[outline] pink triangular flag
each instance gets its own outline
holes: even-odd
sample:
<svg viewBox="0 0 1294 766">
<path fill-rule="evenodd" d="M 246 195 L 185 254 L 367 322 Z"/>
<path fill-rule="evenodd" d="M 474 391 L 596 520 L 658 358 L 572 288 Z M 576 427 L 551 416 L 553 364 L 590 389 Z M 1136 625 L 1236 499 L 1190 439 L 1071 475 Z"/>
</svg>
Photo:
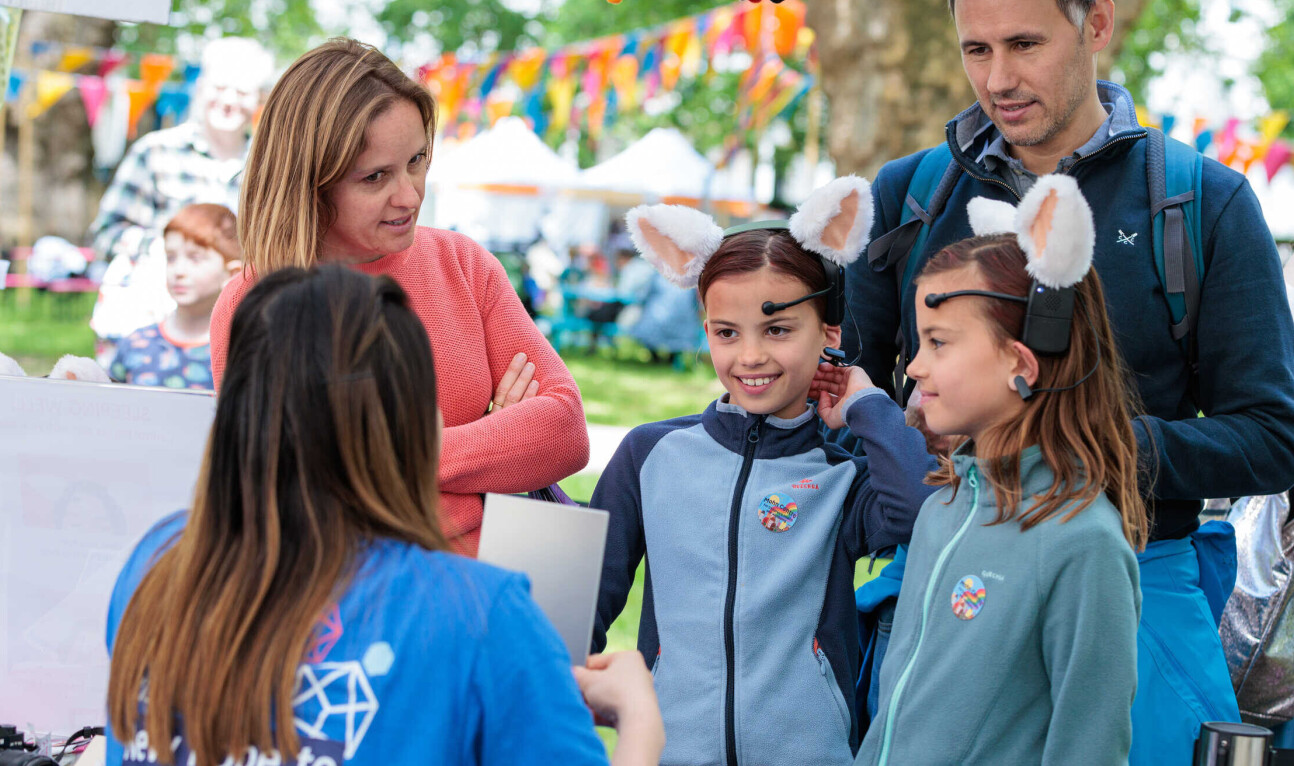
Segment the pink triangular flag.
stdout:
<svg viewBox="0 0 1294 766">
<path fill-rule="evenodd" d="M 105 77 L 127 61 L 127 54 L 122 51 L 109 49 L 105 52 L 100 62 L 98 73 L 98 77 Z"/>
<path fill-rule="evenodd" d="M 1276 174 L 1294 155 L 1291 146 L 1282 140 L 1277 139 L 1270 146 L 1264 158 L 1264 164 L 1269 184 Z"/>
<path fill-rule="evenodd" d="M 92 129 L 95 125 L 107 95 L 107 89 L 103 78 L 88 76 L 81 76 L 76 83 L 85 108 L 88 124 Z"/>
</svg>

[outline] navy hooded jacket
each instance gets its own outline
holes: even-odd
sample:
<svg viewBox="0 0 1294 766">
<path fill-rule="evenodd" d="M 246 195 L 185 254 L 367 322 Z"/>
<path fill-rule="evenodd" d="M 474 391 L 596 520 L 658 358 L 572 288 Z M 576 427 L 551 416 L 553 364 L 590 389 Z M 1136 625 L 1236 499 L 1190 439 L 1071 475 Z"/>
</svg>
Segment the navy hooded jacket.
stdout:
<svg viewBox="0 0 1294 766">
<path fill-rule="evenodd" d="M 1185 537 L 1197 528 L 1202 499 L 1279 493 L 1294 485 L 1294 327 L 1276 248 L 1255 195 L 1243 176 L 1215 161 L 1204 159 L 1200 211 L 1205 265 L 1198 316 L 1199 399 L 1192 396 L 1189 364 L 1184 345 L 1171 337 L 1169 308 L 1156 270 L 1146 168 L 1146 130 L 1137 124 L 1132 97 L 1123 87 L 1099 81 L 1099 99 L 1113 109 L 1110 133 L 1103 146 L 1080 158 L 1065 158 L 1061 170 L 1075 177 L 1093 212 L 1096 229 L 1095 269 L 1101 277 L 1114 332 L 1122 354 L 1133 373 L 1145 413 L 1134 425 L 1141 454 L 1154 454 L 1151 540 Z M 891 375 L 898 352 L 899 279 L 893 267 L 875 272 L 863 258 L 846 269 L 846 293 L 851 316 L 843 324 L 843 349 L 877 382 L 892 393 Z M 997 134 L 977 104 L 947 123 L 947 141 L 963 171 L 941 215 L 935 221 L 916 268 L 946 245 L 972 235 L 965 207 L 977 195 L 1017 205 L 1020 195 L 1012 180 L 995 174 L 977 158 Z M 885 165 L 875 179 L 873 240 L 899 225 L 908 187 L 925 150 Z M 910 286 L 901 308 L 909 361 L 917 352 L 914 300 L 915 284 Z"/>
</svg>

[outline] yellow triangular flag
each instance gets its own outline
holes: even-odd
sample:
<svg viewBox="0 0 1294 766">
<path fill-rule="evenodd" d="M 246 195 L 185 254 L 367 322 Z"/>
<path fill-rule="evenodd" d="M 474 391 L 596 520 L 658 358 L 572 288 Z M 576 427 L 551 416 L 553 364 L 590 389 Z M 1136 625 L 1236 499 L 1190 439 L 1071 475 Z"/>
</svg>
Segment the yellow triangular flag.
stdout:
<svg viewBox="0 0 1294 766">
<path fill-rule="evenodd" d="M 60 71 L 67 72 L 73 72 L 77 70 L 94 59 L 94 55 L 91 49 L 84 47 L 71 47 L 65 49 L 58 67 Z"/>
<path fill-rule="evenodd" d="M 39 71 L 36 78 L 35 101 L 28 105 L 28 119 L 35 119 L 46 111 L 64 95 L 75 86 L 75 77 L 68 73 L 61 72 Z"/>
</svg>

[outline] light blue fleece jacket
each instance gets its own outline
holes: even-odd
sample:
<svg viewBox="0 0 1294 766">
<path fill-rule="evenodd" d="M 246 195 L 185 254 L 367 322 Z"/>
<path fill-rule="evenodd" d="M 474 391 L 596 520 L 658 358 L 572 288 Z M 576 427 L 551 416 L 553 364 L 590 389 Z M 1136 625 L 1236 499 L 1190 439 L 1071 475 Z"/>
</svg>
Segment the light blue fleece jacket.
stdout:
<svg viewBox="0 0 1294 766">
<path fill-rule="evenodd" d="M 1119 514 L 1104 494 L 1067 522 L 1065 510 L 1025 532 L 1016 521 L 990 525 L 998 515 L 994 490 L 972 455 L 959 451 L 952 459 L 961 484 L 956 493 L 946 486 L 927 499 L 917 517 L 881 680 L 880 706 L 857 756 L 856 764 L 906 766 L 941 764 L 1012 766 L 1031 764 L 1102 766 L 1126 763 L 1131 741 L 1131 710 L 1136 684 L 1137 629 L 1140 605 L 1139 574 L 1135 553 L 1122 534 Z M 1026 497 L 1044 494 L 1054 477 L 1035 446 L 1021 455 L 1021 478 Z"/>
</svg>

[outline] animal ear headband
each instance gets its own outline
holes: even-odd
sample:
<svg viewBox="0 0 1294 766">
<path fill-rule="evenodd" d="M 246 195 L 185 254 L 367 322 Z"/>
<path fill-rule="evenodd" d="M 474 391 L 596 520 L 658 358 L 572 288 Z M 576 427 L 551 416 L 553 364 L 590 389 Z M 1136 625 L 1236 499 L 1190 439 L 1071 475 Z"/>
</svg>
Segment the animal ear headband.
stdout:
<svg viewBox="0 0 1294 766">
<path fill-rule="evenodd" d="M 1075 299 L 1075 286 L 1091 269 L 1095 240 L 1092 212 L 1072 176 L 1054 174 L 1041 177 L 1016 208 L 1004 202 L 975 197 L 968 205 L 968 214 L 973 232 L 978 236 L 1012 233 L 1027 256 L 1026 269 L 1033 280 L 1027 297 L 982 290 L 965 290 L 927 295 L 924 302 L 933 309 L 950 298 L 973 295 L 1025 303 L 1027 307 L 1021 342 L 1038 354 L 1059 355 L 1068 352 Z M 1100 361 L 1098 356 L 1096 364 L 1076 383 L 1065 387 L 1031 389 L 1021 376 L 1015 382 L 1021 397 L 1027 399 L 1035 392 L 1064 391 L 1078 386 L 1094 373 Z"/>
<path fill-rule="evenodd" d="M 813 192 L 788 222 L 776 221 L 741 225 L 726 232 L 708 215 L 692 208 L 676 205 L 640 205 L 630 210 L 626 217 L 630 235 L 638 251 L 659 271 L 676 285 L 686 288 L 695 287 L 701 271 L 727 235 L 760 228 L 787 228 L 801 247 L 843 267 L 855 261 L 865 247 L 873 216 L 870 186 L 866 180 L 852 175 L 839 178 Z"/>
</svg>

